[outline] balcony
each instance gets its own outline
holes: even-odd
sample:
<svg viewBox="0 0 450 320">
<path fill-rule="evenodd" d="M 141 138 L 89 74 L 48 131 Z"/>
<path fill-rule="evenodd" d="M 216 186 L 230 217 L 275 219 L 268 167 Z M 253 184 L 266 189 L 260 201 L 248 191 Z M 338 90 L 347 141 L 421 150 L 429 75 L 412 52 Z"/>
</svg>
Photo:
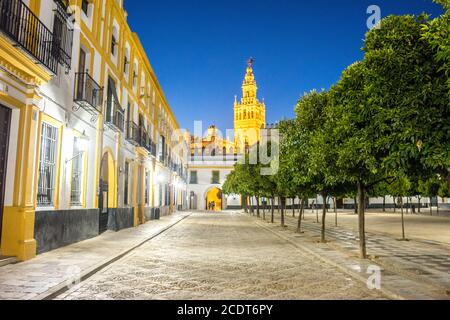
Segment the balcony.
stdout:
<svg viewBox="0 0 450 320">
<path fill-rule="evenodd" d="M 58 68 L 58 57 L 55 57 L 54 50 L 54 37 L 52 33 L 26 5 L 20 0 L 0 0 L 0 30 L 25 51 L 32 56 L 54 74 L 57 74 Z"/>
<path fill-rule="evenodd" d="M 76 73 L 75 78 L 75 86 L 74 101 L 77 106 L 82 108 L 92 115 L 97 115 L 102 113 L 103 95 L 103 90 L 98 83 L 95 82 L 91 76 L 87 73 Z"/>
<path fill-rule="evenodd" d="M 127 124 L 126 136 L 126 140 L 130 143 L 135 146 L 139 146 L 140 142 L 140 137 L 139 133 L 140 133 L 138 125 L 132 121 L 128 121 Z"/>
<path fill-rule="evenodd" d="M 60 0 L 54 0 L 58 7 L 54 11 L 53 38 L 52 55 L 57 59 L 59 63 L 66 67 L 67 69 L 71 68 L 72 57 L 73 39 L 73 34 L 74 30 L 69 25 L 70 16 L 67 14 L 68 6 L 68 1 Z"/>
<path fill-rule="evenodd" d="M 115 99 L 111 99 L 108 104 L 107 111 L 105 119 L 105 125 L 115 132 L 124 132 L 124 126 L 125 122 L 124 115 L 124 111 Z"/>
<path fill-rule="evenodd" d="M 151 151 L 151 155 L 156 158 L 156 144 L 152 141 L 150 141 Z"/>
<path fill-rule="evenodd" d="M 150 152 L 147 150 L 149 149 L 148 145 L 149 143 L 149 139 L 147 131 L 144 127 L 140 126 L 138 130 L 140 131 L 138 132 L 139 136 L 138 141 L 139 139 L 138 147 L 139 147 L 143 148 L 146 152 Z"/>
</svg>

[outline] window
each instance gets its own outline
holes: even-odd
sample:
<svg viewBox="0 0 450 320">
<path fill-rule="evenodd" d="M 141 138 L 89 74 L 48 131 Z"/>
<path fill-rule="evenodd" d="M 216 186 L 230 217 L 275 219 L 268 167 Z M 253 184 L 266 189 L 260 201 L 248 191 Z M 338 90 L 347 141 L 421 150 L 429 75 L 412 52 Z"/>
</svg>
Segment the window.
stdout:
<svg viewBox="0 0 450 320">
<path fill-rule="evenodd" d="M 82 0 L 82 10 L 86 15 L 87 17 L 88 15 L 89 5 L 89 1 L 87 0 Z"/>
<path fill-rule="evenodd" d="M 39 167 L 38 194 L 37 205 L 41 207 L 50 206 L 54 206 L 55 194 L 56 176 L 57 162 L 56 164 L 58 136 L 58 129 L 44 122 L 41 129 L 41 146 Z"/>
<path fill-rule="evenodd" d="M 159 139 L 159 148 L 158 157 L 160 162 L 164 164 L 166 151 L 165 148 L 165 138 L 164 136 L 160 136 Z"/>
<path fill-rule="evenodd" d="M 191 171 L 190 178 L 190 184 L 198 184 L 198 175 L 197 171 Z"/>
<path fill-rule="evenodd" d="M 82 73 L 86 71 L 86 58 L 87 56 L 85 51 L 81 48 L 80 49 L 79 65 L 78 72 L 81 73 Z"/>
<path fill-rule="evenodd" d="M 124 65 L 123 70 L 124 68 L 124 73 L 128 75 L 129 67 L 129 60 L 127 56 L 128 55 L 125 55 L 124 60 Z"/>
<path fill-rule="evenodd" d="M 126 161 L 125 163 L 124 176 L 124 204 L 125 206 L 129 205 L 129 181 L 130 167 L 130 163 Z"/>
<path fill-rule="evenodd" d="M 116 55 L 116 51 L 117 39 L 115 35 L 113 33 L 112 38 L 111 47 L 111 51 L 112 55 L 116 56 L 114 55 Z"/>
<path fill-rule="evenodd" d="M 144 196 L 145 200 L 145 204 L 148 205 L 149 205 L 149 179 L 150 179 L 149 175 L 149 171 L 147 169 L 145 172 L 145 194 Z"/>
<path fill-rule="evenodd" d="M 70 70 L 71 66 L 72 59 L 73 39 L 73 29 L 69 25 L 69 16 L 67 13 L 67 1 L 61 0 L 56 2 L 57 4 L 57 8 L 54 12 L 53 28 L 52 55 L 56 60 L 66 68 L 66 70 Z"/>
<path fill-rule="evenodd" d="M 214 171 L 212 172 L 212 176 L 211 183 L 214 184 L 220 184 L 220 172 L 218 171 Z"/>
<path fill-rule="evenodd" d="M 82 206 L 82 190 L 83 168 L 83 152 L 80 151 L 78 142 L 79 138 L 74 137 L 73 155 L 74 159 L 72 161 L 72 170 L 71 193 L 71 206 Z"/>
</svg>

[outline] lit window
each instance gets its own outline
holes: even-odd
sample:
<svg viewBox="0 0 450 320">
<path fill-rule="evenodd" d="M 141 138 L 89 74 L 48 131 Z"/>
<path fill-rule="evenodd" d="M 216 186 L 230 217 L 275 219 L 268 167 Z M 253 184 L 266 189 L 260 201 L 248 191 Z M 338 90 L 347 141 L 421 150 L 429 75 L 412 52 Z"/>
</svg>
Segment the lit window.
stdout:
<svg viewBox="0 0 450 320">
<path fill-rule="evenodd" d="M 72 171 L 71 194 L 71 206 L 82 206 L 82 189 L 83 167 L 83 154 L 79 148 L 78 138 L 74 138 L 73 157 L 76 157 L 72 161 Z"/>
<path fill-rule="evenodd" d="M 58 136 L 58 129 L 44 122 L 42 125 L 40 158 L 39 167 L 38 191 L 37 198 L 37 205 L 41 207 L 50 206 L 54 206 L 57 162 L 56 163 Z"/>
</svg>

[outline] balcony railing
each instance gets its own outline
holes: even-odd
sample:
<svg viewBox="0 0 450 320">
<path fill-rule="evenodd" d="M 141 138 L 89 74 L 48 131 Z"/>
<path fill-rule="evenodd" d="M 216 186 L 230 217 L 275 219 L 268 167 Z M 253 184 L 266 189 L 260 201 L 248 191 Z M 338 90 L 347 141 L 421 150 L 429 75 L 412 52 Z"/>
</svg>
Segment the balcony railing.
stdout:
<svg viewBox="0 0 450 320">
<path fill-rule="evenodd" d="M 126 135 L 126 140 L 132 144 L 136 146 L 138 146 L 140 143 L 139 127 L 138 126 L 134 121 L 129 121 L 127 122 Z"/>
<path fill-rule="evenodd" d="M 143 127 L 139 127 L 139 142 L 138 146 L 144 149 L 146 150 L 144 151 L 148 151 L 148 147 L 149 139 L 147 130 Z"/>
<path fill-rule="evenodd" d="M 87 73 L 76 73 L 75 78 L 75 85 L 74 102 L 88 112 L 93 115 L 102 114 L 103 94 L 103 90 L 97 82 Z"/>
<path fill-rule="evenodd" d="M 115 99 L 111 99 L 110 103 L 108 104 L 106 116 L 105 121 L 105 125 L 106 125 L 112 130 L 118 132 L 124 132 L 124 125 L 125 121 L 124 116 L 124 111 Z"/>
<path fill-rule="evenodd" d="M 156 144 L 152 141 L 150 142 L 151 150 L 151 155 L 156 158 L 156 154 L 157 152 L 156 148 Z"/>
<path fill-rule="evenodd" d="M 54 43 L 54 38 L 52 33 L 26 5 L 20 0 L 0 0 L 0 30 L 8 36 L 22 48 L 36 59 L 53 73 L 57 75 L 58 67 L 58 60 L 53 53 Z"/>
<path fill-rule="evenodd" d="M 73 29 L 68 22 L 70 18 L 67 13 L 68 7 L 68 2 L 61 0 L 54 0 L 57 5 L 55 11 L 53 27 L 53 43 L 52 52 L 53 56 L 57 59 L 59 63 L 70 69 L 71 65 L 72 58 L 73 36 Z"/>
</svg>

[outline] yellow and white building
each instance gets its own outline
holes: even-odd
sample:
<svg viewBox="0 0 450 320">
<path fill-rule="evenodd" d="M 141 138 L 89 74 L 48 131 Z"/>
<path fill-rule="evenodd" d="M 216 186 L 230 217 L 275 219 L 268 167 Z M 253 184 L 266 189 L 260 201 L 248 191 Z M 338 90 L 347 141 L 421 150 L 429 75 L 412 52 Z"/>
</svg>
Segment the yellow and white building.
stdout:
<svg viewBox="0 0 450 320">
<path fill-rule="evenodd" d="M 30 259 L 40 253 L 96 236 L 106 230 L 118 230 L 139 225 L 149 220 L 187 207 L 187 164 L 183 159 L 189 151 L 185 138 L 177 135 L 179 126 L 137 35 L 130 30 L 122 0 L 0 0 L 0 255 L 17 257 L 20 261 Z"/>
</svg>

